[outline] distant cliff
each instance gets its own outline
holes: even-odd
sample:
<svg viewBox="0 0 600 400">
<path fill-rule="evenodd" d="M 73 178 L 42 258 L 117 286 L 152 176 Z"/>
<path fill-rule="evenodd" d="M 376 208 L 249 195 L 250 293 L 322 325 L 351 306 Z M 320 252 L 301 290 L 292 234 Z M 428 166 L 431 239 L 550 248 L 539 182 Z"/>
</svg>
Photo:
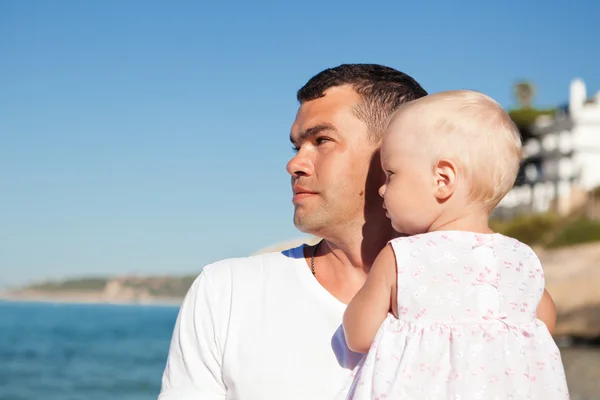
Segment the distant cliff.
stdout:
<svg viewBox="0 0 600 400">
<path fill-rule="evenodd" d="M 90 277 L 60 281 L 38 283 L 6 292 L 0 294 L 0 298 L 12 300 L 54 301 L 61 302 L 128 303 L 150 304 L 155 303 L 180 303 L 197 275 L 188 276 L 126 276 L 106 278 L 102 277 Z M 297 246 L 303 243 L 314 243 L 319 239 L 312 237 L 308 237 L 279 243 L 269 247 L 259 250 L 255 254 L 278 251 Z"/>
<path fill-rule="evenodd" d="M 48 282 L 32 285 L 5 293 L 2 297 L 11 299 L 89 302 L 130 303 L 178 302 L 183 298 L 196 276 L 173 277 L 165 276 L 125 276 L 112 278 L 88 278 L 67 280 L 58 282 Z"/>
</svg>

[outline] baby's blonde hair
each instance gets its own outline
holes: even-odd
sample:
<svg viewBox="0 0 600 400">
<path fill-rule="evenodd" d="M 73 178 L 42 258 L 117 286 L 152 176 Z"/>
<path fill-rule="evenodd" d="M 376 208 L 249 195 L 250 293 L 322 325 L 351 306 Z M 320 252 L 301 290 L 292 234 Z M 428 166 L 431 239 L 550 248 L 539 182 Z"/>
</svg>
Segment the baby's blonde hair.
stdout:
<svg viewBox="0 0 600 400">
<path fill-rule="evenodd" d="M 490 213 L 513 186 L 517 176 L 522 155 L 522 145 L 519 131 L 510 117 L 496 101 L 480 92 L 465 90 L 458 90 L 432 94 L 400 106 L 393 116 L 397 116 L 408 112 L 415 113 L 418 129 L 414 132 L 425 150 L 430 150 L 435 162 L 445 158 L 458 164 L 459 169 L 470 183 L 470 200 L 481 203 Z"/>
</svg>

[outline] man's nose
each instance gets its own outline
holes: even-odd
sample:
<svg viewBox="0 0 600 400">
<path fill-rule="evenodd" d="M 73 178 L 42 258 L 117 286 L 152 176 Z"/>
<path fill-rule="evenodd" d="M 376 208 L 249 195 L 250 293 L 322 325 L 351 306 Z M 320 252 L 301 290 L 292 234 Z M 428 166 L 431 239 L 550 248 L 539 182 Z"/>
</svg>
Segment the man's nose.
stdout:
<svg viewBox="0 0 600 400">
<path fill-rule="evenodd" d="M 287 164 L 286 168 L 288 173 L 293 177 L 311 175 L 313 171 L 313 162 L 306 157 L 301 149 Z"/>
<path fill-rule="evenodd" d="M 386 184 L 385 184 L 380 187 L 378 193 L 379 191 L 379 195 L 383 198 L 385 195 L 386 188 Z"/>
</svg>

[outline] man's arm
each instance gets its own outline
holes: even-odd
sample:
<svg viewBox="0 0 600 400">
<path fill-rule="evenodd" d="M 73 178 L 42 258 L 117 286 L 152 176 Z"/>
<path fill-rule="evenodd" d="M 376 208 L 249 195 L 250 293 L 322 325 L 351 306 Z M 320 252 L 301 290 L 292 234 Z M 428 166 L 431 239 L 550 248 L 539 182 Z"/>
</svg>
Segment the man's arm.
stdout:
<svg viewBox="0 0 600 400">
<path fill-rule="evenodd" d="M 553 333 L 555 328 L 556 322 L 556 309 L 555 304 L 552 298 L 548 292 L 545 289 L 543 295 L 537 309 L 537 318 L 544 322 L 548 329 L 551 334 Z"/>
<path fill-rule="evenodd" d="M 347 307 L 344 315 L 343 326 L 347 344 L 352 351 L 363 353 L 367 353 L 381 325 L 390 311 L 391 298 L 396 278 L 395 256 L 390 245 L 386 245 L 374 262 L 368 275 L 366 282 Z"/>
<path fill-rule="evenodd" d="M 203 271 L 190 288 L 182 304 L 175 326 L 172 338 L 166 367 L 163 374 L 161 392 L 157 400 L 214 400 L 226 398 L 226 390 L 222 378 L 221 364 L 222 358 L 217 332 L 216 319 L 212 289 Z"/>
</svg>

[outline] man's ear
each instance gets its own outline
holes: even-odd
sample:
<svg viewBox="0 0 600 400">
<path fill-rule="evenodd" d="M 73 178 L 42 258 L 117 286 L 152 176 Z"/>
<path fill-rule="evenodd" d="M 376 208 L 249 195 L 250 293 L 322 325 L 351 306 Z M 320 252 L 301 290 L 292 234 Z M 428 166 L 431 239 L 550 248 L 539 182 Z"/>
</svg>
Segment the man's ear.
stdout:
<svg viewBox="0 0 600 400">
<path fill-rule="evenodd" d="M 438 161 L 434 166 L 433 170 L 435 183 L 435 196 L 439 202 L 444 202 L 448 200 L 456 190 L 457 180 L 457 167 L 455 163 L 449 160 L 444 159 Z"/>
</svg>

